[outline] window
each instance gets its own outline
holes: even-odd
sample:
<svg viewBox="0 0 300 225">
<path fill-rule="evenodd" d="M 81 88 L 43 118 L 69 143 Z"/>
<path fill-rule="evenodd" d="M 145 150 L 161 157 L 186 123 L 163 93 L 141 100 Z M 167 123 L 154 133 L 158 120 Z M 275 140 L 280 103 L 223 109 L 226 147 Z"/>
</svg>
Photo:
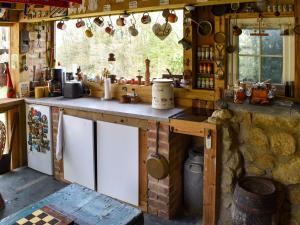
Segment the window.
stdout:
<svg viewBox="0 0 300 225">
<path fill-rule="evenodd" d="M 85 19 L 85 24 L 92 27 L 93 37 L 88 39 L 85 35 L 85 31 L 87 27 L 77 29 L 75 25 L 78 20 L 70 20 L 65 22 L 67 27 L 65 30 L 56 29 L 56 61 L 60 63 L 68 71 L 74 71 L 76 66 L 80 65 L 84 73 L 91 77 L 97 75 L 101 75 L 104 68 L 109 68 L 108 61 L 108 57 L 109 53 L 114 53 L 116 58 L 115 67 L 117 77 L 135 78 L 138 74 L 139 69 L 142 75 L 145 74 L 145 59 L 149 58 L 151 60 L 150 67 L 150 72 L 152 77 L 161 77 L 161 75 L 167 73 L 166 69 L 170 69 L 173 74 L 182 74 L 183 68 L 183 47 L 177 43 L 183 36 L 183 10 L 177 10 L 178 21 L 172 25 L 172 32 L 163 41 L 154 35 L 151 27 L 156 23 L 164 24 L 165 20 L 162 16 L 162 12 L 153 12 L 149 13 L 152 19 L 151 24 L 144 25 L 140 22 L 143 14 L 139 13 L 132 15 L 126 19 L 126 26 L 122 27 L 117 27 L 116 22 L 119 16 L 104 17 L 105 23 L 104 27 L 99 27 L 93 23 L 94 18 Z M 135 19 L 138 31 L 138 36 L 134 37 L 129 34 L 128 28 Z M 115 31 L 114 36 L 109 36 L 104 30 L 111 18 Z"/>
<path fill-rule="evenodd" d="M 294 81 L 294 35 L 290 33 L 292 29 L 293 19 L 289 18 L 277 19 L 279 18 L 273 19 L 263 19 L 263 31 L 269 36 L 252 36 L 251 34 L 258 32 L 257 25 L 257 19 L 249 19 L 239 20 L 238 25 L 242 28 L 243 32 L 240 36 L 235 38 L 235 45 L 238 46 L 238 50 L 233 56 L 233 63 L 232 71 L 234 76 L 234 81 L 238 80 L 246 82 L 261 82 L 270 79 L 273 84 L 283 84 L 287 81 Z M 281 35 L 284 33 L 289 35 Z"/>
</svg>

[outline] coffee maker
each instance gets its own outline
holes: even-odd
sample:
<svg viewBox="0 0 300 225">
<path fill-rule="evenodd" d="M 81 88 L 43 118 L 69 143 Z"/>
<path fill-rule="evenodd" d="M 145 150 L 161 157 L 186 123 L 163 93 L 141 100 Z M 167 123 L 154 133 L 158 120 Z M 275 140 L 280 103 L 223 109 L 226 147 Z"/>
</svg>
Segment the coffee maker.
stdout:
<svg viewBox="0 0 300 225">
<path fill-rule="evenodd" d="M 63 69 L 59 68 L 60 69 L 51 69 L 51 79 L 48 84 L 49 94 L 50 97 L 55 97 L 64 95 L 63 94 L 63 90 L 65 82 L 65 77 Z"/>
</svg>

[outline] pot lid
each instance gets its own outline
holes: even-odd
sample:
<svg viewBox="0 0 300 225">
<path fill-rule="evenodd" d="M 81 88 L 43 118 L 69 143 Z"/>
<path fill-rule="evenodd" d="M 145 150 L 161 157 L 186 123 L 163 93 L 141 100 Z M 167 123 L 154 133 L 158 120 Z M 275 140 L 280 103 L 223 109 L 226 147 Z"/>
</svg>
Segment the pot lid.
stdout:
<svg viewBox="0 0 300 225">
<path fill-rule="evenodd" d="M 170 79 L 155 79 L 154 78 L 153 83 L 171 83 L 174 81 Z"/>
</svg>

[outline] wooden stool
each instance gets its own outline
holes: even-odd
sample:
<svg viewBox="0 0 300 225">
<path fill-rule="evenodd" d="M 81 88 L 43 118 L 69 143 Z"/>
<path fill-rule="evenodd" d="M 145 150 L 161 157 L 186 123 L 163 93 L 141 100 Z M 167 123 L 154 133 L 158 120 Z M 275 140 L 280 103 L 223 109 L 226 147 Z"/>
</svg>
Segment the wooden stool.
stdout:
<svg viewBox="0 0 300 225">
<path fill-rule="evenodd" d="M 5 207 L 5 203 L 2 197 L 1 192 L 0 195 L 0 210 L 1 210 Z"/>
</svg>

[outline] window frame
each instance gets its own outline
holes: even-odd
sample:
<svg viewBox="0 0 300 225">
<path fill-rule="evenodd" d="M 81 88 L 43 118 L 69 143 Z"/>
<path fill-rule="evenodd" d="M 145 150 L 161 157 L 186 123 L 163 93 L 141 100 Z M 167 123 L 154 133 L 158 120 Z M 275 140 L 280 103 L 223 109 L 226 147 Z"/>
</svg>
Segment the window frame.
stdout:
<svg viewBox="0 0 300 225">
<path fill-rule="evenodd" d="M 281 56 L 283 60 L 283 66 L 282 83 L 272 83 L 279 86 L 284 85 L 286 81 L 294 81 L 295 77 L 295 35 L 293 34 L 291 35 L 283 36 L 283 52 Z M 227 59 L 228 67 L 228 85 L 232 86 L 239 81 L 239 48 L 237 47 L 237 50 L 232 54 L 228 54 L 228 61 Z M 239 45 L 239 36 L 232 36 L 232 29 L 233 25 L 237 24 L 241 29 L 250 28 L 257 28 L 258 23 L 257 18 L 249 18 L 247 19 L 230 19 L 230 25 L 229 32 L 234 46 L 240 46 Z M 281 29 L 281 25 L 293 27 L 295 22 L 295 17 L 287 17 L 283 18 L 263 18 L 264 29 Z M 264 57 L 275 57 L 275 55 L 262 55 L 262 45 L 260 44 L 260 55 L 250 55 L 248 56 L 259 57 L 260 62 L 259 65 L 259 79 L 261 78 L 261 74 L 262 68 L 261 59 Z M 260 37 L 260 43 L 261 41 L 262 37 Z M 243 56 L 247 56 L 244 53 Z M 277 54 L 276 57 L 280 57 Z M 245 82 L 248 83 L 253 83 L 251 82 Z"/>
</svg>

